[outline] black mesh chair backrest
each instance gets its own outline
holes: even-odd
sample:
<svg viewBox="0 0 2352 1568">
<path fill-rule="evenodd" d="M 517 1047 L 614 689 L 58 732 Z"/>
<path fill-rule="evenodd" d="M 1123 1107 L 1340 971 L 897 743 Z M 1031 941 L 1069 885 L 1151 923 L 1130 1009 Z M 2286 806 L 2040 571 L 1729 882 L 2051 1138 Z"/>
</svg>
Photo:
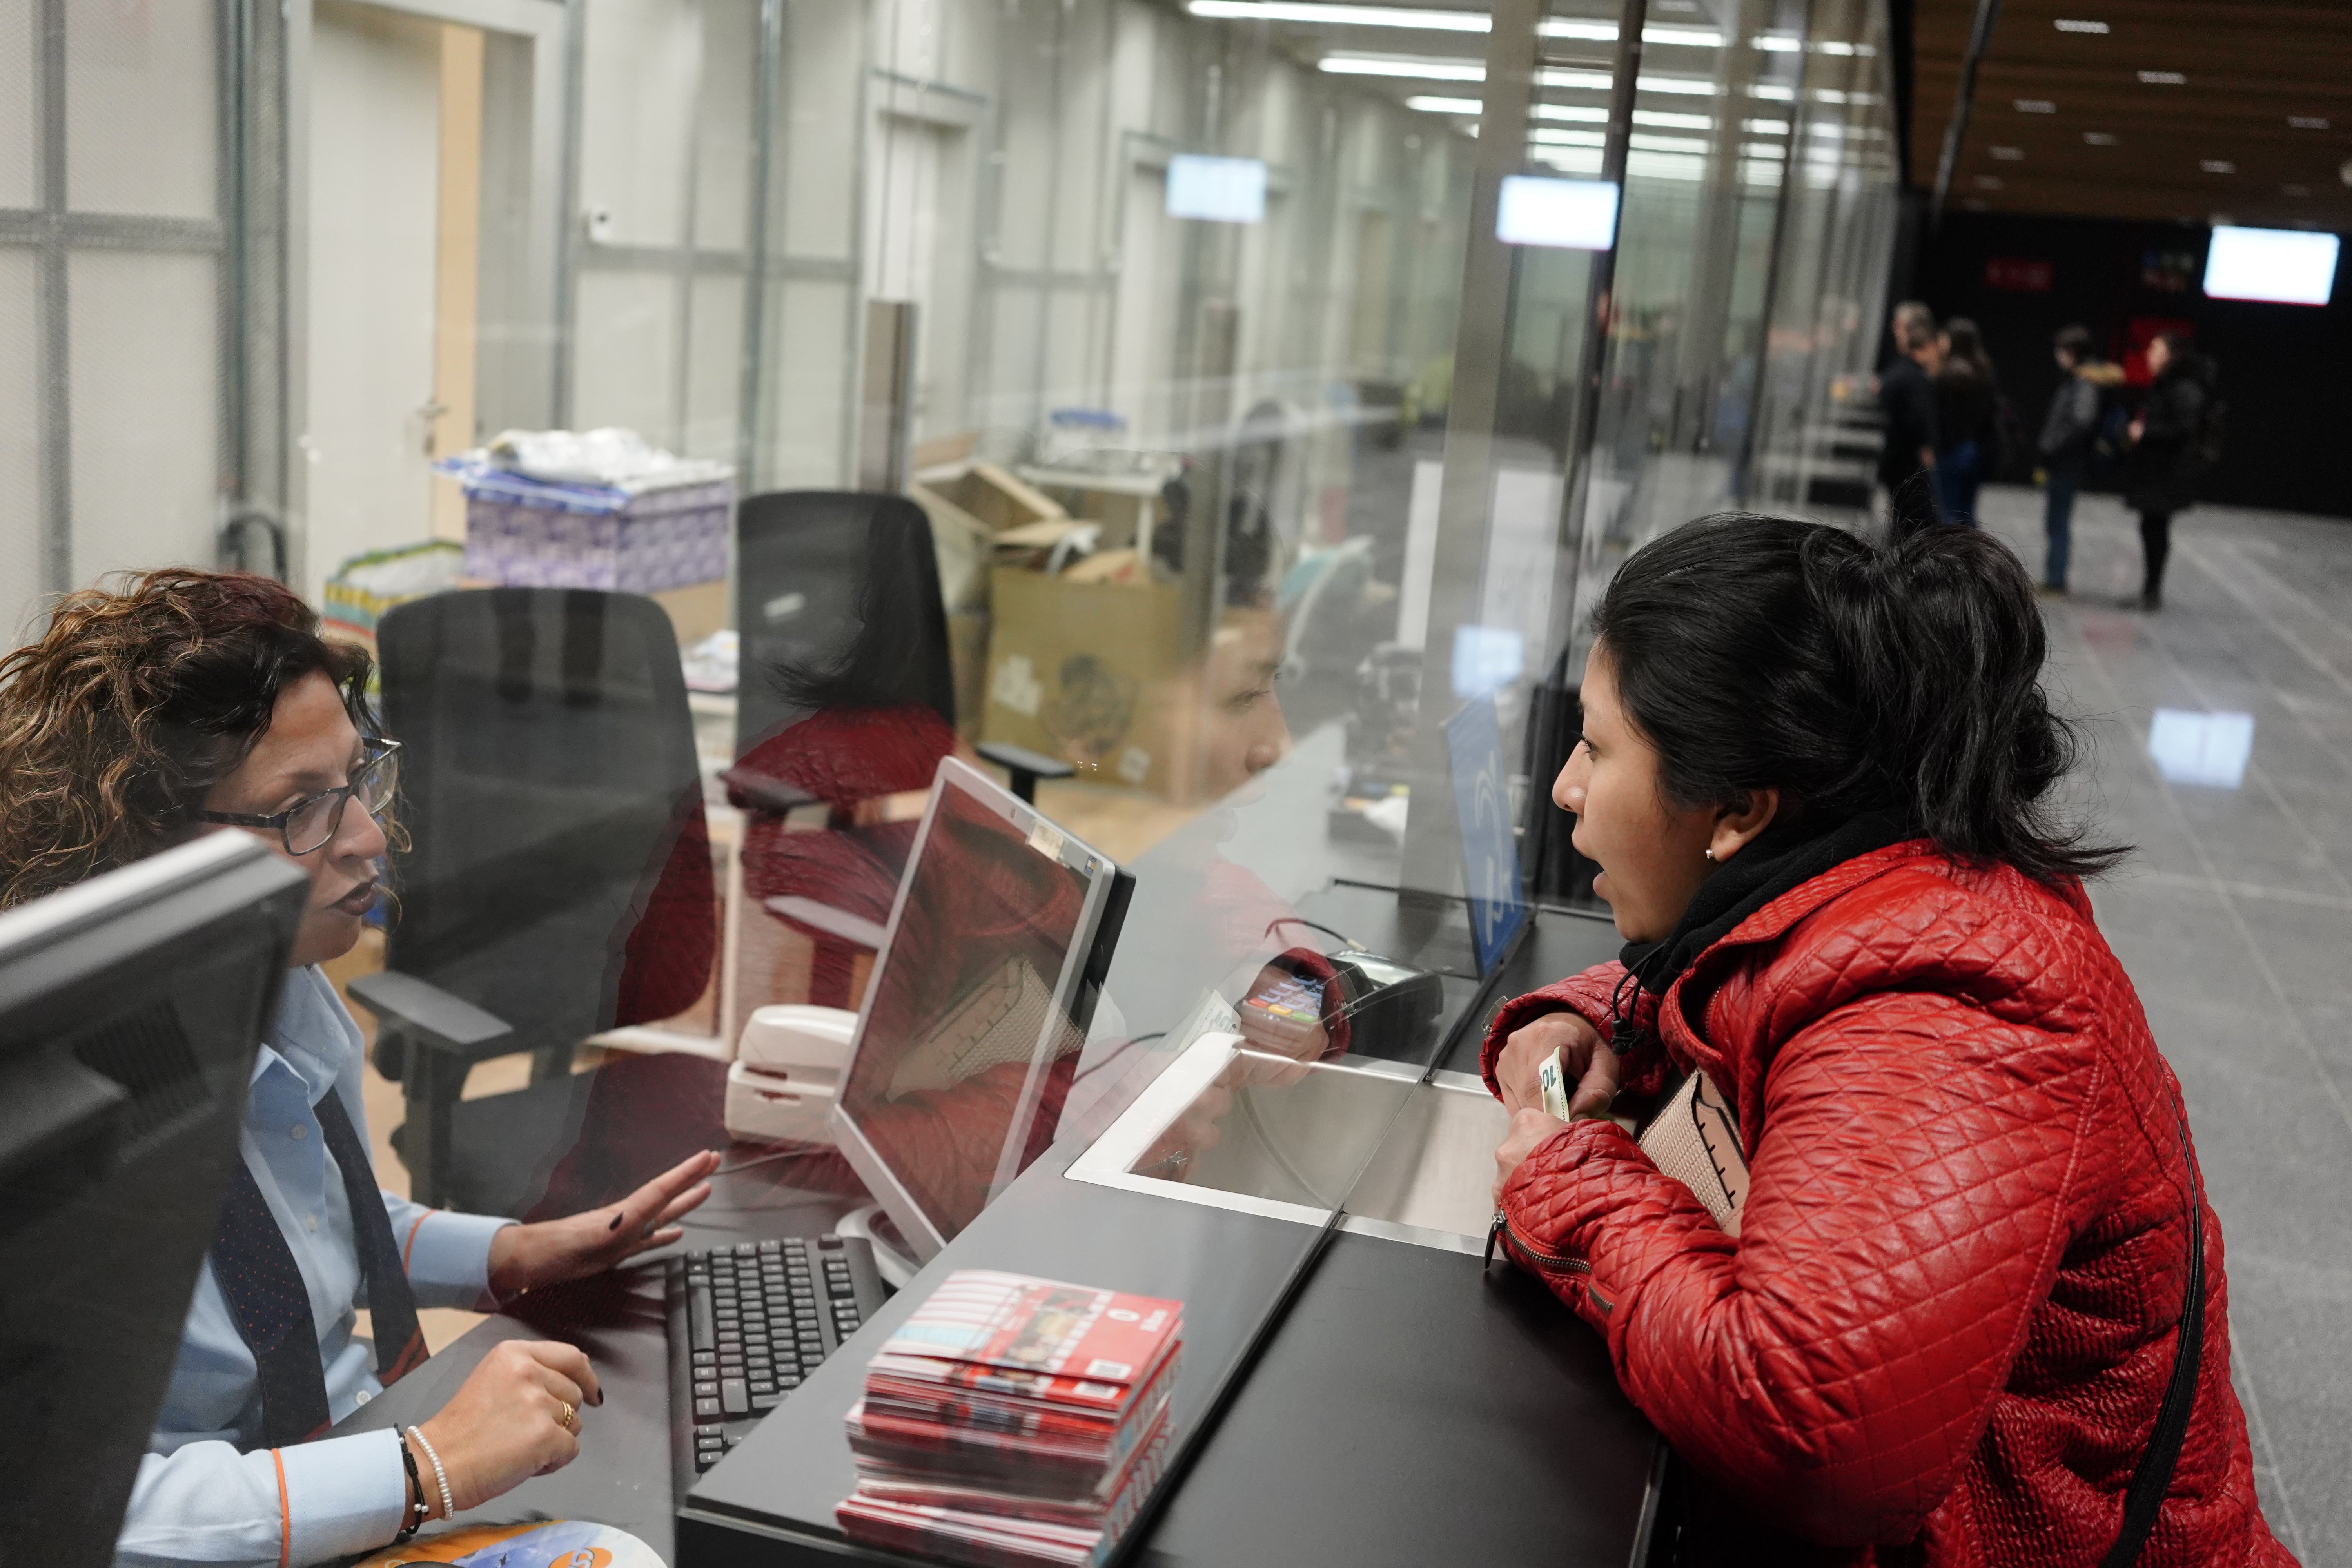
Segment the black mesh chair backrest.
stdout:
<svg viewBox="0 0 2352 1568">
<path fill-rule="evenodd" d="M 390 610 L 378 628 L 386 730 L 404 743 L 397 815 L 412 843 L 393 863 L 398 902 L 388 932 L 387 966 L 428 981 L 511 1024 L 519 1049 L 569 1046 L 628 1018 L 615 1018 L 626 947 L 692 955 L 707 977 L 714 921 L 704 848 L 702 898 L 664 900 L 662 919 L 698 928 L 654 932 L 649 944 L 637 929 L 673 857 L 704 844 L 700 784 L 675 629 L 659 605 L 639 595 L 569 589 L 499 588 L 438 595 Z M 688 1003 L 702 982 L 687 975 Z"/>
<path fill-rule="evenodd" d="M 929 520 L 919 507 L 905 497 L 877 493 L 787 490 L 748 497 L 738 507 L 737 619 L 741 646 L 736 750 L 739 758 L 780 731 L 824 707 L 928 705 L 954 724 L 953 679 L 945 617 Z"/>
</svg>

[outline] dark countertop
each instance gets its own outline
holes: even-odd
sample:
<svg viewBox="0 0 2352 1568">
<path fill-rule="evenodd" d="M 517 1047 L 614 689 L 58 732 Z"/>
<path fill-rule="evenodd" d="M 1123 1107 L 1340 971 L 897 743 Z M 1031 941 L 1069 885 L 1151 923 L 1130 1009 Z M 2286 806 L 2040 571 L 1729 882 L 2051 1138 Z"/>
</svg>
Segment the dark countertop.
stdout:
<svg viewBox="0 0 2352 1568">
<path fill-rule="evenodd" d="M 1069 1148 L 1050 1152 L 951 1245 L 935 1269 L 984 1265 L 1184 1298 L 1187 1354 L 1175 1415 L 1195 1439 L 1128 1560 L 1157 1564 L 1508 1563 L 1625 1563 L 1633 1552 L 1656 1444 L 1621 1394 L 1597 1340 L 1533 1281 L 1499 1263 L 1482 1279 L 1476 1258 L 1065 1180 Z M 462 1517 L 468 1523 L 584 1516 L 632 1531 L 674 1564 L 881 1560 L 842 1542 L 830 1511 L 853 1480 L 841 1417 L 862 1383 L 864 1357 L 854 1349 L 833 1359 L 698 1487 L 683 1526 L 671 1514 L 667 1370 L 658 1269 L 643 1268 L 537 1295 L 478 1327 L 344 1424 L 349 1431 L 422 1419 L 442 1405 L 491 1345 L 514 1337 L 561 1337 L 589 1351 L 606 1391 L 605 1405 L 584 1413 L 581 1458 Z M 688 1246 L 823 1232 L 856 1201 L 832 1161 L 787 1161 L 721 1177 L 714 1202 L 693 1220 Z M 1603 919 L 1545 910 L 1492 984 L 1450 974 L 1444 1065 L 1475 1071 L 1484 1020 L 1504 998 L 1615 954 L 1618 938 Z M 1412 940 L 1442 969 L 1452 923 L 1443 910 L 1403 914 L 1376 934 Z M 1381 890 L 1338 886 L 1317 907 L 1377 925 Z M 919 1289 L 877 1312 L 859 1338 L 876 1344 L 920 1297 Z"/>
</svg>

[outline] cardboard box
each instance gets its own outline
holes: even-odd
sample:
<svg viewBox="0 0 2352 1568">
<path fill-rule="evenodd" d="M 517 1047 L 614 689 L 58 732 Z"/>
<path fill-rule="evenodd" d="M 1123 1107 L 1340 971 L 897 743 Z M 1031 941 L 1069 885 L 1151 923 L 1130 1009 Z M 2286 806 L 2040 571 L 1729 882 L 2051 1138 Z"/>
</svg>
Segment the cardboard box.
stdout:
<svg viewBox="0 0 2352 1568">
<path fill-rule="evenodd" d="M 923 509 L 930 523 L 945 607 L 950 612 L 987 610 L 988 569 L 995 535 L 1006 530 L 1066 515 L 1061 506 L 993 463 L 966 461 L 923 470 L 908 488 L 908 495 Z"/>
<path fill-rule="evenodd" d="M 1077 766 L 1079 777 L 1146 790 L 1187 804 L 1196 791 L 1197 676 L 1183 658 L 1181 585 L 1079 583 L 1031 571 L 999 567 L 990 574 L 993 612 L 982 712 L 982 738 L 1065 758 Z"/>
</svg>

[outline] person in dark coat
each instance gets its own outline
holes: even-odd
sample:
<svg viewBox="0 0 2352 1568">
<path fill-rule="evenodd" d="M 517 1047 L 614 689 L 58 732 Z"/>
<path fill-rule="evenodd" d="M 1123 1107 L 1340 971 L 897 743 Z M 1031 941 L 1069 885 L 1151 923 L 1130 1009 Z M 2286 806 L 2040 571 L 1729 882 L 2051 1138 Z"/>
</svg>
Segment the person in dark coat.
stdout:
<svg viewBox="0 0 2352 1568">
<path fill-rule="evenodd" d="M 2126 435 L 2131 444 L 2125 496 L 2126 507 L 2138 513 L 2144 556 L 2143 585 L 2136 607 L 2151 612 L 2161 609 L 2163 579 L 2168 553 L 2172 517 L 2194 504 L 2194 485 L 2202 465 L 2199 438 L 2211 391 L 2212 371 L 2179 333 L 2165 332 L 2151 342 L 2146 354 L 2154 380 Z"/>
<path fill-rule="evenodd" d="M 1877 477 L 1887 491 L 1889 513 L 1898 535 L 1935 520 L 1937 514 L 1932 477 L 1937 442 L 1933 374 L 1939 349 L 1934 316 L 1926 304 L 1914 300 L 1896 305 L 1890 328 L 1899 356 L 1878 378 L 1877 403 L 1884 418 L 1884 441 Z"/>
<path fill-rule="evenodd" d="M 1996 465 L 1999 447 L 1997 386 L 1991 363 L 1984 351 L 1978 327 L 1967 319 L 1953 318 L 1943 332 L 1941 362 L 1934 379 L 1937 411 L 1936 481 L 1943 519 L 1947 523 L 1976 527 L 1977 497 L 1984 478 Z"/>
<path fill-rule="evenodd" d="M 2051 400 L 2037 447 L 2045 477 L 2045 529 L 2047 546 L 2042 591 L 2050 596 L 2063 596 L 2067 593 L 2073 507 L 2084 479 L 2100 426 L 2105 389 L 2121 384 L 2121 368 L 2093 357 L 2091 333 L 2080 325 L 2063 328 L 2055 338 L 2054 356 L 2063 377 Z"/>
</svg>

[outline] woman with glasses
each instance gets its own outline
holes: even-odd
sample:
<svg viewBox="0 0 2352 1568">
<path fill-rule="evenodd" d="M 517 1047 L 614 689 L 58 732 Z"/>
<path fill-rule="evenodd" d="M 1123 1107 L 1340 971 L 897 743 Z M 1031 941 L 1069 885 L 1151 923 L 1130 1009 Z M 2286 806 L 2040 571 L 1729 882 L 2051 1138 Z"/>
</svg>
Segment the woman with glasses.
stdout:
<svg viewBox="0 0 2352 1568">
<path fill-rule="evenodd" d="M 376 1548 L 569 1462 L 582 1440 L 582 1409 L 602 1400 L 587 1357 L 568 1344 L 509 1342 L 494 1348 L 438 1413 L 415 1428 L 336 1436 L 327 1431 L 425 1358 L 417 1306 L 481 1307 L 524 1289 L 581 1277 L 678 1237 L 677 1219 L 704 1201 L 716 1156 L 700 1153 L 607 1208 L 539 1225 L 433 1211 L 377 1189 L 370 1162 L 362 1093 L 362 1035 L 319 965 L 348 952 L 379 896 L 399 745 L 380 733 L 365 693 L 373 661 L 362 649 L 321 639 L 314 612 L 278 583 L 250 575 L 169 569 L 64 599 L 37 641 L 0 659 L 0 908 L 22 903 L 208 831 L 251 832 L 308 875 L 310 888 L 279 1010 L 256 1059 L 231 1190 L 190 1305 L 174 1372 L 125 1517 L 117 1562 L 306 1564 Z M 370 1310 L 373 1342 L 356 1331 L 360 1307 Z"/>
</svg>

